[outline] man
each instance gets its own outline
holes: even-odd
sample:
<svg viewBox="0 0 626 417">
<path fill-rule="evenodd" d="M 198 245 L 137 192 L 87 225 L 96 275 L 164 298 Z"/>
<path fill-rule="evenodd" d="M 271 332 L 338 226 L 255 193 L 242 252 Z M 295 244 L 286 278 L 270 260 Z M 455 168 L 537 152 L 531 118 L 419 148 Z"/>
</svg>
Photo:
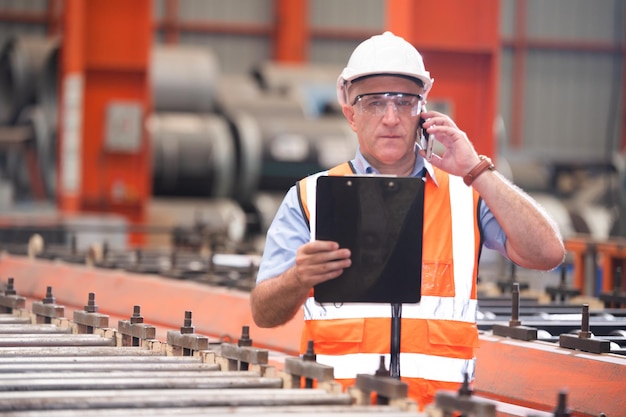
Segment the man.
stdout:
<svg viewBox="0 0 626 417">
<path fill-rule="evenodd" d="M 548 271 L 559 265 L 564 257 L 564 247 L 557 227 L 532 199 L 497 173 L 489 159 L 478 155 L 464 132 L 446 115 L 433 111 L 423 111 L 426 97 L 433 83 L 417 50 L 402 38 L 387 32 L 362 42 L 354 51 L 338 80 L 338 99 L 349 125 L 357 134 L 359 147 L 355 158 L 349 162 L 301 181 L 289 190 L 268 230 L 266 244 L 256 286 L 251 294 L 251 306 L 255 323 L 261 327 L 276 327 L 290 320 L 304 303 L 305 325 L 302 341 L 303 352 L 308 340 L 313 340 L 318 362 L 334 366 L 335 378 L 349 385 L 357 373 L 375 373 L 381 355 L 390 353 L 390 305 L 353 303 L 319 305 L 313 298 L 314 285 L 340 276 L 343 270 L 351 265 L 350 251 L 331 241 L 310 240 L 309 217 L 315 205 L 315 179 L 320 175 L 368 174 L 423 177 L 425 181 L 424 212 L 424 245 L 422 257 L 422 302 L 402 305 L 401 378 L 409 384 L 409 393 L 422 407 L 432 401 L 437 389 L 458 389 L 466 372 L 473 380 L 475 355 L 478 339 L 476 324 L 476 282 L 481 244 L 494 249 L 522 267 Z M 415 142 L 420 117 L 424 118 L 423 128 L 446 149 L 428 160 L 425 152 Z"/>
</svg>

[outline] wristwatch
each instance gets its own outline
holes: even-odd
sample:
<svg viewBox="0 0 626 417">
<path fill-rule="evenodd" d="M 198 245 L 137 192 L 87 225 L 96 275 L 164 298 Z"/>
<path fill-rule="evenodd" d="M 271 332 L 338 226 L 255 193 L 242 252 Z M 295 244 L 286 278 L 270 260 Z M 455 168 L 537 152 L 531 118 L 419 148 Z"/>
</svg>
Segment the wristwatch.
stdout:
<svg viewBox="0 0 626 417">
<path fill-rule="evenodd" d="M 469 187 L 477 177 L 487 170 L 493 171 L 495 170 L 495 166 L 491 160 L 491 159 L 483 155 L 479 155 L 480 162 L 466 175 L 463 178 L 464 183 Z"/>
</svg>

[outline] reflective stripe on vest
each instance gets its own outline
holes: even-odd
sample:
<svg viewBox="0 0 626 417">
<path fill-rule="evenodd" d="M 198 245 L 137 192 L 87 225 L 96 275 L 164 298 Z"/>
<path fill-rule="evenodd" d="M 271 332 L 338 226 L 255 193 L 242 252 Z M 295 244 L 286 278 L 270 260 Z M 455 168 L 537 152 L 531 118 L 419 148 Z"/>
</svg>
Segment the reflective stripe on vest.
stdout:
<svg viewBox="0 0 626 417">
<path fill-rule="evenodd" d="M 474 350 L 478 342 L 475 322 L 477 307 L 475 287 L 480 239 L 477 220 L 478 195 L 459 178 L 434 169 L 438 186 L 431 180 L 426 182 L 424 220 L 424 241 L 422 275 L 422 298 L 419 304 L 402 304 L 402 339 L 400 359 L 402 376 L 408 378 L 421 378 L 434 381 L 462 382 L 465 371 L 473 378 Z M 381 355 L 386 355 L 389 351 L 391 307 L 386 304 L 371 304 L 345 303 L 337 305 L 317 305 L 311 293 L 304 306 L 305 324 L 302 341 L 303 353 L 308 339 L 314 340 L 318 362 L 334 367 L 336 379 L 353 378 L 358 374 L 377 369 Z M 349 175 L 344 164 L 327 172 L 306 178 L 300 182 L 302 204 L 311 226 L 311 231 L 315 230 L 315 199 L 317 178 L 321 175 Z"/>
<path fill-rule="evenodd" d="M 475 359 L 468 360 L 407 353 L 400 353 L 401 376 L 408 378 L 420 378 L 430 380 L 439 380 L 463 383 L 463 373 L 467 372 L 470 379 L 474 379 Z M 357 373 L 374 374 L 379 367 L 380 357 L 384 355 L 386 364 L 390 364 L 390 355 L 358 353 L 346 355 L 316 355 L 317 362 L 334 367 L 334 378 L 341 379 L 356 378 Z"/>
<path fill-rule="evenodd" d="M 454 320 L 473 323 L 476 321 L 477 307 L 477 300 L 471 299 L 459 306 L 455 305 L 461 301 L 454 297 L 444 297 L 422 296 L 420 304 L 402 304 L 402 317 L 417 319 L 441 319 Z M 316 303 L 313 297 L 309 297 L 306 301 L 304 307 L 305 320 L 327 320 L 361 318 L 391 318 L 391 307 L 387 304 L 361 303 L 346 303 L 342 305 L 320 304 Z"/>
</svg>

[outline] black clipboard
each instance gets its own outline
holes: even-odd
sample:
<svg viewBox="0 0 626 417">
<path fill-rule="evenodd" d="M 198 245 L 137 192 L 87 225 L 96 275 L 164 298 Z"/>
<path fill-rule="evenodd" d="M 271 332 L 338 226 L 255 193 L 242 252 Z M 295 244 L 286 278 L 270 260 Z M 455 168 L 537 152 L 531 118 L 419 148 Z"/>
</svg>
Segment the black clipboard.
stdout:
<svg viewBox="0 0 626 417">
<path fill-rule="evenodd" d="M 340 246 L 351 250 L 352 266 L 344 270 L 340 277 L 319 284 L 314 287 L 314 297 L 317 302 L 324 303 L 359 302 L 386 303 L 418 303 L 421 298 L 422 247 L 423 231 L 424 181 L 418 177 L 350 176 L 322 176 L 317 179 L 315 233 L 316 240 L 329 240 L 338 242 Z"/>
</svg>

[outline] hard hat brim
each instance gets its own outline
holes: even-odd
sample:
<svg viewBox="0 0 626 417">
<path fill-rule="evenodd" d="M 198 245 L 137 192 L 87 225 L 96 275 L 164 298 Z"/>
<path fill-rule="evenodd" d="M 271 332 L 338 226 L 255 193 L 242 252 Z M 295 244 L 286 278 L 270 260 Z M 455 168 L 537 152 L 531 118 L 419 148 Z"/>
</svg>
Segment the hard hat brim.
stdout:
<svg viewBox="0 0 626 417">
<path fill-rule="evenodd" d="M 352 82 L 359 79 L 371 76 L 400 76 L 416 80 L 420 80 L 423 84 L 424 91 L 423 96 L 426 97 L 432 86 L 434 79 L 430 79 L 428 71 L 426 76 L 419 76 L 411 72 L 391 71 L 379 72 L 381 71 L 361 72 L 349 74 L 347 67 L 338 78 L 337 83 L 337 97 L 338 101 L 341 106 L 347 104 L 346 98 L 347 93 L 346 87 Z"/>
</svg>

